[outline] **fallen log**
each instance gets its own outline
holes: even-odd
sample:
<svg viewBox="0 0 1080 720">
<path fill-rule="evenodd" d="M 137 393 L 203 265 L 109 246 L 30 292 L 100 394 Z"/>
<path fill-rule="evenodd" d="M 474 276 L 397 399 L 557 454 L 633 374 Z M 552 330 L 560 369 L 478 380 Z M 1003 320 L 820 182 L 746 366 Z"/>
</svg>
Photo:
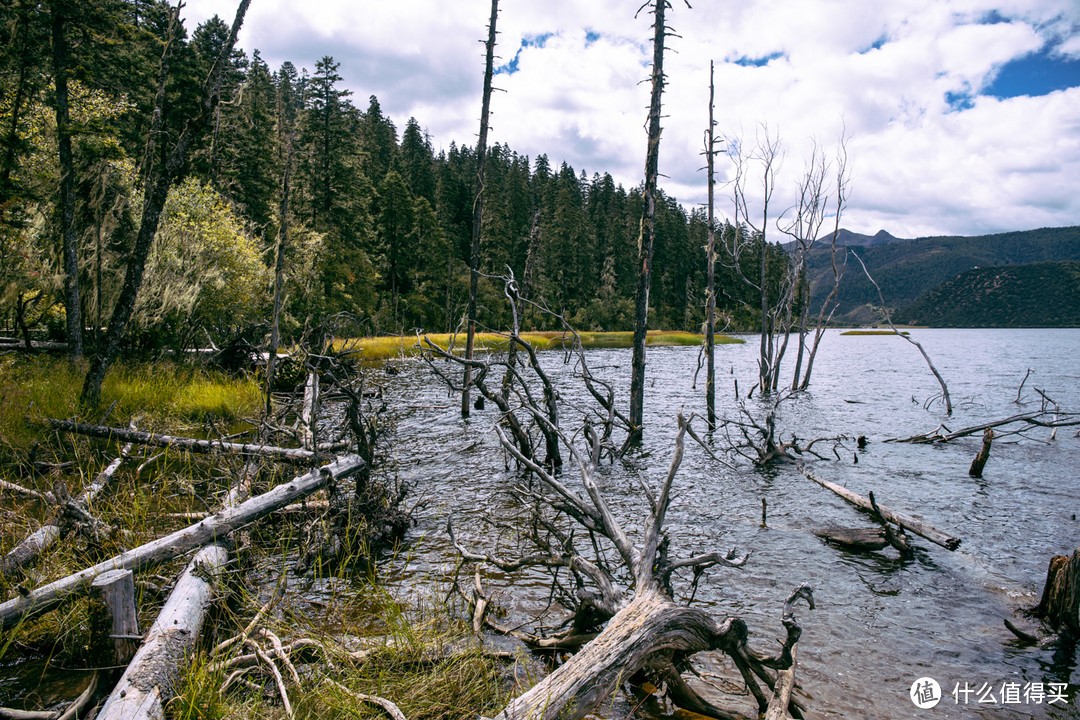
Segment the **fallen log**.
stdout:
<svg viewBox="0 0 1080 720">
<path fill-rule="evenodd" d="M 880 528 L 851 528 L 829 527 L 814 531 L 814 535 L 832 543 L 857 550 L 869 550 L 874 551 L 883 549 L 889 544 L 886 539 L 884 530 Z"/>
<path fill-rule="evenodd" d="M 54 522 L 47 523 L 25 538 L 0 559 L 0 576 L 6 576 L 32 562 L 36 557 L 56 543 L 61 535 L 61 527 Z M 104 469 L 74 502 L 86 508 L 112 479 L 123 460 L 132 448 L 130 443 L 122 448 L 120 454 Z"/>
<path fill-rule="evenodd" d="M 228 557 L 227 551 L 219 545 L 212 545 L 203 549 L 190 561 L 170 597 L 147 634 L 146 640 L 134 657 L 98 715 L 98 720 L 130 720 L 134 718 L 164 718 L 164 703 L 174 696 L 180 669 L 197 639 L 218 578 Z"/>
<path fill-rule="evenodd" d="M 350 476 L 364 466 L 360 456 L 350 455 L 276 487 L 233 508 L 226 509 L 199 522 L 32 591 L 28 595 L 0 603 L 0 629 L 11 627 L 22 618 L 43 613 L 59 605 L 68 597 L 88 591 L 91 581 L 103 573 L 115 569 L 137 570 L 172 559 L 220 538 L 322 488 L 328 483 Z"/>
<path fill-rule="evenodd" d="M 198 453 L 221 453 L 262 456 L 290 462 L 309 462 L 315 455 L 312 451 L 299 448 L 289 448 L 251 443 L 238 443 L 173 436 L 106 426 L 49 418 L 48 422 L 53 428 L 84 435 L 128 442 L 181 449 Z"/>
<path fill-rule="evenodd" d="M 941 426 L 932 431 L 903 438 L 889 438 L 883 442 L 890 442 L 924 444 L 946 442 L 959 438 L 969 436 L 990 429 L 1021 422 L 1031 427 L 1049 427 L 1053 428 L 1079 425 L 1080 421 L 1075 413 L 1050 412 L 1046 409 L 1013 415 L 1005 418 L 987 422 L 953 431 Z"/>
<path fill-rule="evenodd" d="M 879 504 L 877 508 L 882 518 L 916 534 L 951 551 L 955 551 L 961 545 L 961 539 L 946 533 L 917 518 Z M 850 503 L 871 513 L 875 511 L 874 503 L 869 499 L 834 483 L 815 477 L 803 470 L 804 476 L 816 483 L 835 493 Z"/>
</svg>

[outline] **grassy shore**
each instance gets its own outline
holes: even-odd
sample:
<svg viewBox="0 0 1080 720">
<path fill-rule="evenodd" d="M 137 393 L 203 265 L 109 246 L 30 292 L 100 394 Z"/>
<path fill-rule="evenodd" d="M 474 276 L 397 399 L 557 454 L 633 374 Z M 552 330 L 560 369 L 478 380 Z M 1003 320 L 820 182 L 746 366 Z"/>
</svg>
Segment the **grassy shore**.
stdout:
<svg viewBox="0 0 1080 720">
<path fill-rule="evenodd" d="M 421 351 L 414 336 L 380 336 L 367 338 L 354 338 L 335 342 L 334 349 L 338 351 L 358 351 L 362 358 L 369 360 L 383 360 L 394 357 L 416 355 Z M 601 348 L 631 348 L 633 332 L 579 332 L 582 344 L 586 349 Z M 538 350 L 559 350 L 572 346 L 573 336 L 559 331 L 521 332 L 522 338 L 530 343 Z M 648 346 L 693 346 L 702 344 L 704 336 L 682 331 L 649 331 L 646 342 Z M 509 341 L 505 335 L 493 333 L 477 333 L 475 343 L 477 351 L 488 352 L 508 349 Z M 462 352 L 465 345 L 465 334 L 436 333 L 424 335 L 427 339 L 446 350 L 452 346 L 456 352 Z M 716 344 L 743 343 L 742 339 L 717 334 Z"/>
</svg>

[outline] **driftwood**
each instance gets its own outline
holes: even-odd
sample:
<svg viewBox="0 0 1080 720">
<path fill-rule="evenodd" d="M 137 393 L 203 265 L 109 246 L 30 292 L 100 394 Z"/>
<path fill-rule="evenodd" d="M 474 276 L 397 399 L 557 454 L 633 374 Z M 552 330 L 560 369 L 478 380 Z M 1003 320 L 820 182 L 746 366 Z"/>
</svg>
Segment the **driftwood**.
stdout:
<svg viewBox="0 0 1080 720">
<path fill-rule="evenodd" d="M 1019 433 L 1035 427 L 1053 428 L 1080 425 L 1080 415 L 1042 409 L 1035 411 L 1022 413 L 953 431 L 941 426 L 932 431 L 903 438 L 890 438 L 884 442 L 897 442 L 918 444 L 947 442 L 955 439 L 972 435 L 990 429 L 1023 422 L 1025 426 L 1013 433 Z"/>
<path fill-rule="evenodd" d="M 95 577 L 114 569 L 129 569 L 136 570 L 171 559 L 226 536 L 232 532 L 320 489 L 329 483 L 352 475 L 364 465 L 358 456 L 350 455 L 276 487 L 233 508 L 226 509 L 199 522 L 32 591 L 28 595 L 0 603 L 0 628 L 8 628 L 23 618 L 45 612 L 61 604 L 66 598 L 86 591 Z"/>
<path fill-rule="evenodd" d="M 829 542 L 846 547 L 859 550 L 870 550 L 874 551 L 883 549 L 888 545 L 883 528 L 848 528 L 830 527 L 813 531 L 815 535 Z"/>
<path fill-rule="evenodd" d="M 917 518 L 881 505 L 877 505 L 877 510 L 884 519 L 914 533 L 951 551 L 955 551 L 961 543 L 961 539 L 946 533 Z M 875 512 L 875 503 L 868 499 L 832 482 L 817 478 L 803 470 L 803 474 L 810 480 L 835 493 L 850 503 L 870 512 Z"/>
<path fill-rule="evenodd" d="M 683 559 L 670 558 L 663 529 L 673 481 L 682 459 L 687 421 L 680 417 L 674 458 L 657 494 L 642 486 L 652 508 L 638 543 L 633 543 L 599 491 L 593 477 L 602 448 L 602 436 L 587 424 L 584 434 L 590 445 L 586 456 L 560 431 L 555 429 L 580 472 L 584 496 L 573 490 L 559 477 L 522 453 L 500 425 L 495 428 L 503 448 L 535 475 L 551 494 L 543 497 L 522 489 L 523 496 L 557 509 L 586 529 L 597 557 L 590 560 L 575 550 L 573 538 L 537 513 L 526 533 L 539 552 L 512 560 L 467 550 L 451 532 L 451 542 L 466 561 L 489 564 L 505 572 L 526 568 L 545 567 L 552 571 L 564 570 L 577 580 L 578 591 L 563 598 L 577 607 L 565 631 L 546 637 L 512 633 L 535 646 L 581 648 L 575 655 L 530 690 L 510 702 L 494 720 L 582 718 L 614 692 L 622 682 L 641 672 L 668 688 L 670 698 L 680 706 L 717 718 L 735 717 L 700 697 L 680 676 L 689 658 L 700 651 L 721 650 L 733 659 L 763 713 L 770 702 L 766 693 L 776 684 L 772 671 L 791 667 L 791 650 L 801 633 L 790 607 L 798 596 L 813 604 L 810 588 L 803 586 L 793 593 L 785 607 L 784 623 L 787 633 L 778 655 L 770 657 L 752 650 L 747 646 L 748 630 L 744 621 L 733 616 L 718 622 L 705 611 L 677 603 L 673 598 L 672 579 L 678 569 L 692 570 L 697 578 L 704 569 L 718 565 L 741 567 L 748 558 L 716 552 Z M 610 565 L 595 547 L 599 538 L 610 544 L 622 571 L 632 577 L 632 590 L 622 590 Z M 529 407 L 537 423 L 546 421 L 546 413 L 538 406 Z"/>
<path fill-rule="evenodd" d="M 973 460 L 969 470 L 969 476 L 976 478 L 981 478 L 983 469 L 989 457 L 992 443 L 994 436 L 994 431 L 988 427 L 983 434 L 982 446 L 979 452 Z"/>
<path fill-rule="evenodd" d="M 172 436 L 99 425 L 94 425 L 65 420 L 49 419 L 49 423 L 52 427 L 69 432 L 100 438 L 115 439 L 127 442 L 174 448 L 200 453 L 221 453 L 251 455 L 273 458 L 277 460 L 302 463 L 311 461 L 315 454 L 310 450 L 246 443 L 237 443 Z"/>
<path fill-rule="evenodd" d="M 62 533 L 62 528 L 56 521 L 45 524 L 25 538 L 0 559 L 0 576 L 8 575 L 18 568 L 23 568 L 58 541 Z M 119 456 L 106 467 L 74 502 L 81 507 L 87 507 L 112 479 L 123 460 L 132 448 L 130 443 L 122 448 Z"/>
<path fill-rule="evenodd" d="M 164 703 L 174 696 L 174 687 L 181 667 L 198 637 L 205 613 L 214 591 L 214 585 L 228 556 L 227 551 L 219 545 L 212 545 L 200 551 L 191 561 L 178 581 L 176 587 L 149 631 L 145 642 L 135 656 L 97 717 L 101 720 L 129 720 L 133 718 L 164 718 Z"/>
</svg>

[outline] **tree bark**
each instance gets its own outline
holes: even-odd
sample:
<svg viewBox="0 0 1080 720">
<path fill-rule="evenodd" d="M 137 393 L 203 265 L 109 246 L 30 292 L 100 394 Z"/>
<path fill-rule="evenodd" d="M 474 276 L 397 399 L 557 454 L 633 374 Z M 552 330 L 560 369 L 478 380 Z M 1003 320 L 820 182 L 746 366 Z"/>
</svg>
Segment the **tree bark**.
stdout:
<svg viewBox="0 0 1080 720">
<path fill-rule="evenodd" d="M 252 443 L 236 443 L 214 440 L 206 440 L 157 434 L 129 429 L 89 424 L 66 420 L 48 419 L 49 424 L 54 428 L 83 435 L 108 439 L 117 439 L 125 442 L 175 448 L 191 452 L 208 454 L 217 453 L 255 455 L 283 461 L 301 463 L 310 461 L 315 455 L 314 451 L 301 448 L 288 448 Z"/>
<path fill-rule="evenodd" d="M 107 664 L 126 665 L 136 653 L 139 646 L 139 637 L 134 580 L 132 570 L 115 570 L 103 574 L 95 579 L 91 585 L 94 592 L 99 595 L 108 616 L 97 631 L 106 635 L 111 641 L 112 650 L 111 657 L 106 658 Z"/>
<path fill-rule="evenodd" d="M 74 224 L 74 162 L 72 149 L 67 78 L 67 69 L 70 54 L 65 34 L 66 19 L 63 12 L 62 0 L 51 0 L 50 4 L 56 126 L 60 172 L 60 211 L 63 263 L 65 278 L 64 291 L 68 350 L 70 358 L 81 358 L 83 353 L 81 309 L 79 287 L 77 239 Z"/>
<path fill-rule="evenodd" d="M 147 257 L 157 230 L 169 189 L 185 163 L 188 149 L 210 121 L 219 102 L 225 67 L 231 54 L 251 0 L 240 0 L 230 32 L 203 86 L 203 98 L 199 114 L 188 121 L 164 163 L 160 165 L 152 165 L 152 151 L 154 136 L 161 126 L 161 116 L 165 98 L 165 88 L 169 75 L 169 61 L 172 46 L 175 41 L 175 32 L 170 32 L 170 39 L 163 54 L 158 92 L 155 102 L 154 123 L 147 145 L 147 171 L 146 194 L 139 230 L 128 262 L 125 278 L 101 347 L 95 355 L 85 378 L 80 397 L 80 405 L 96 405 L 99 400 L 101 385 L 108 370 L 118 355 L 124 334 L 135 308 L 138 293 L 142 285 Z M 174 23 L 179 25 L 178 12 Z"/>
<path fill-rule="evenodd" d="M 1051 559 L 1048 569 L 1042 597 L 1034 612 L 1035 616 L 1042 618 L 1056 630 L 1068 634 L 1072 637 L 1080 637 L 1080 549 L 1076 549 L 1071 556 L 1056 556 Z"/>
<path fill-rule="evenodd" d="M 56 607 L 70 597 L 87 591 L 94 579 L 104 573 L 116 569 L 138 570 L 153 564 L 164 562 L 223 537 L 242 527 L 255 521 L 292 502 L 309 495 L 331 482 L 350 476 L 362 468 L 363 460 L 352 454 L 274 488 L 233 508 L 228 508 L 199 522 L 32 591 L 27 595 L 0 604 L 0 629 L 11 627 L 22 618 L 40 614 Z"/>
<path fill-rule="evenodd" d="M 498 0 L 492 0 L 488 29 L 488 36 L 485 44 L 486 56 L 480 127 L 477 146 L 476 170 L 470 257 L 470 291 L 467 314 L 466 360 L 472 360 L 474 355 L 480 254 L 480 240 L 482 228 L 484 179 L 489 115 L 492 87 L 494 50 L 496 39 L 496 25 L 498 13 Z M 461 415 L 464 419 L 470 415 L 469 394 L 472 366 L 465 364 L 461 403 Z"/>
<path fill-rule="evenodd" d="M 627 443 L 640 443 L 642 438 L 642 425 L 645 413 L 645 343 L 649 328 L 649 289 L 652 284 L 653 248 L 656 238 L 656 186 L 660 171 L 660 121 L 664 88 L 664 40 L 667 36 L 666 12 L 668 5 L 667 0 L 653 0 L 653 33 L 652 94 L 649 103 L 649 138 L 645 156 L 645 184 L 642 194 L 641 224 L 638 236 L 638 267 L 637 288 L 634 294 L 634 352 L 630 368 L 630 436 Z"/>
<path fill-rule="evenodd" d="M 147 637 L 98 715 L 98 720 L 159 720 L 164 717 L 164 706 L 174 695 L 181 668 L 197 640 L 208 607 L 228 556 L 227 551 L 219 545 L 212 545 L 200 551 L 187 566 L 158 617 L 148 632 Z"/>
<path fill-rule="evenodd" d="M 715 265 L 716 261 L 715 240 L 714 195 L 714 169 L 715 147 L 714 129 L 716 124 L 714 118 L 714 64 L 710 61 L 709 110 L 709 119 L 706 134 L 707 183 L 708 207 L 708 229 L 706 253 L 707 258 L 706 279 L 706 346 L 707 366 L 706 389 L 707 424 L 710 431 L 715 429 L 716 423 L 715 400 Z"/>
<path fill-rule="evenodd" d="M 992 429 L 988 428 L 984 430 L 982 444 L 980 451 L 973 460 L 969 470 L 969 475 L 974 478 L 981 478 L 984 466 L 988 459 L 991 449 L 994 433 Z"/>
</svg>

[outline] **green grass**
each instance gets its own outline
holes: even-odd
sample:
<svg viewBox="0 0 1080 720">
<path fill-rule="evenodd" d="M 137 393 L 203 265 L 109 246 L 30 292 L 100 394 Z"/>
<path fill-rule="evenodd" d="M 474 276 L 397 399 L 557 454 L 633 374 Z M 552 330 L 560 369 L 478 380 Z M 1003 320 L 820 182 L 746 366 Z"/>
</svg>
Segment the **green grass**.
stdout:
<svg viewBox="0 0 1080 720">
<path fill-rule="evenodd" d="M 262 403 L 261 389 L 253 379 L 230 377 L 222 373 L 176 362 L 167 361 L 154 363 L 119 363 L 107 376 L 103 384 L 100 407 L 84 415 L 86 420 L 98 422 L 106 408 L 112 407 L 108 420 L 115 422 L 137 416 L 152 424 L 190 424 L 212 419 L 228 423 L 257 414 Z M 41 440 L 41 429 L 33 422 L 49 417 L 64 418 L 78 415 L 77 399 L 82 385 L 84 366 L 58 358 L 9 355 L 0 358 L 0 448 L 25 448 Z"/>
<path fill-rule="evenodd" d="M 381 337 L 357 338 L 336 341 L 333 348 L 337 352 L 357 351 L 364 360 L 383 360 L 395 357 L 415 355 L 419 353 L 415 336 L 379 336 Z M 585 349 L 602 348 L 631 348 L 633 332 L 579 332 L 582 342 Z M 702 344 L 703 337 L 697 334 L 679 331 L 648 331 L 647 346 L 693 346 Z M 521 332 L 522 338 L 530 343 L 538 350 L 561 349 L 572 341 L 572 336 L 558 331 Z M 506 337 L 492 333 L 477 333 L 474 346 L 480 351 L 492 351 L 505 350 L 510 343 Z M 455 352 L 463 352 L 465 345 L 465 334 L 454 336 L 445 332 L 423 336 L 445 350 L 449 348 L 452 340 Z M 717 334 L 716 344 L 743 343 L 742 339 Z"/>
</svg>

